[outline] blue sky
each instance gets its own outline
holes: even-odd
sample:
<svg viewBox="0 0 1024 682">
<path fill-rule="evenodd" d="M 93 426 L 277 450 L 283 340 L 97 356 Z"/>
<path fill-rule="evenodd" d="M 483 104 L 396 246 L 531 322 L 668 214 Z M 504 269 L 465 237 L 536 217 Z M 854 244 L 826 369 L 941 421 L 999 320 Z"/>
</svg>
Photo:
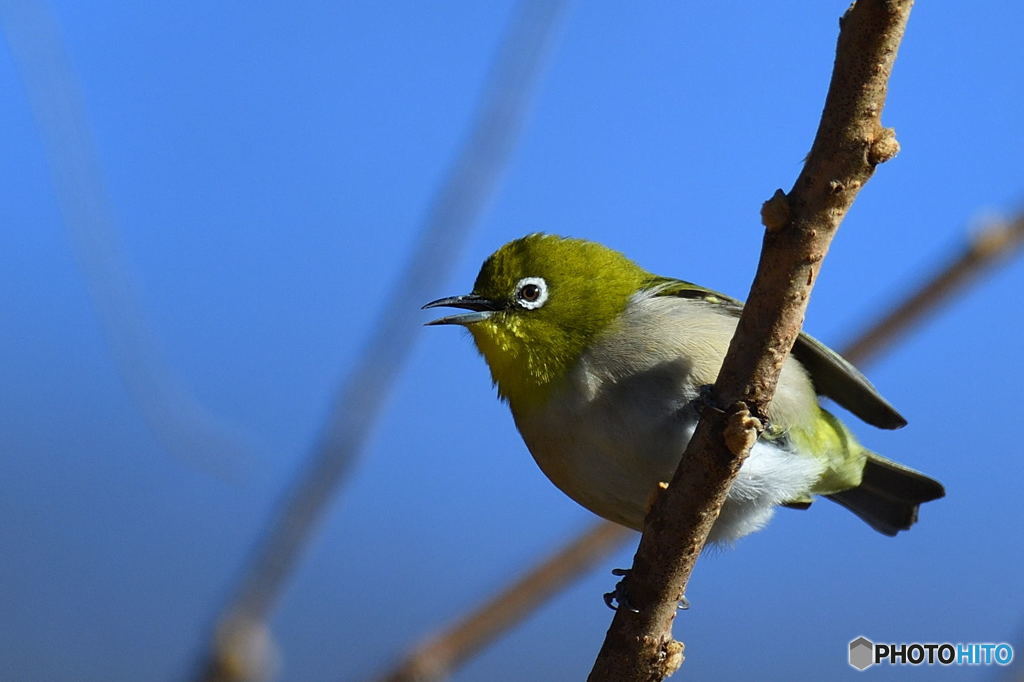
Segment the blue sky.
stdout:
<svg viewBox="0 0 1024 682">
<path fill-rule="evenodd" d="M 512 3 L 106 3 L 52 3 L 102 172 L 122 264 L 164 361 L 218 431 L 238 438 L 232 479 L 210 474 L 224 465 L 216 448 L 171 447 L 148 427 L 101 325 L 59 207 L 45 147 L 11 49 L 0 49 L 2 204 L 0 478 L 0 677 L 14 681 L 184 679 L 214 615 L 281 492 L 305 459 L 335 388 L 351 367 L 416 234 L 426 207 L 465 130 Z M 760 243 L 758 209 L 777 187 L 790 187 L 812 139 L 830 74 L 838 19 L 847 1 L 811 3 L 648 3 L 623 9 L 610 3 L 572 3 L 560 29 L 521 139 L 495 196 L 460 255 L 454 275 L 408 295 L 408 306 L 469 289 L 481 261 L 503 242 L 537 229 L 598 240 L 620 249 L 654 272 L 694 280 L 741 298 L 748 289 Z M 699 563 L 688 593 L 694 607 L 678 620 L 690 679 L 845 677 L 847 641 L 861 634 L 877 641 L 1019 641 L 1024 628 L 1019 399 L 1024 259 L 997 269 L 865 370 L 911 424 L 895 433 L 850 421 L 865 445 L 941 479 L 949 496 L 922 509 L 920 525 L 894 539 L 879 536 L 845 510 L 822 501 L 806 512 L 782 510 L 767 529 Z M 280 680 L 364 680 L 425 633 L 469 607 L 588 525 L 592 517 L 556 490 L 534 465 L 465 333 L 443 328 L 423 331 L 372 438 L 309 548 L 271 623 L 283 655 Z M 918 3 L 898 60 L 883 121 L 896 129 L 903 151 L 863 191 L 834 243 L 811 302 L 806 328 L 837 347 L 958 249 L 983 217 L 1020 209 L 1022 192 L 1021 6 L 991 0 L 973 3 Z M 611 619 L 599 596 L 613 584 L 610 568 L 630 565 L 631 547 L 623 549 L 459 672 L 456 681 L 583 679 Z M 996 670 L 961 669 L 956 679 L 995 679 Z M 875 669 L 870 674 L 891 680 L 930 672 Z"/>
</svg>

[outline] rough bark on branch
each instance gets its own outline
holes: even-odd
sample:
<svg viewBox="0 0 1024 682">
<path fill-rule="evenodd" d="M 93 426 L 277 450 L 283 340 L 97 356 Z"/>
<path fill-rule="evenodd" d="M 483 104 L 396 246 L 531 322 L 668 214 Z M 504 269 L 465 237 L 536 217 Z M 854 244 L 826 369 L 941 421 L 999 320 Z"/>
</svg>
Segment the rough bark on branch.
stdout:
<svg viewBox="0 0 1024 682">
<path fill-rule="evenodd" d="M 766 229 L 759 265 L 747 302 L 711 396 L 723 411 L 705 410 L 670 485 L 655 502 L 645 522 L 644 533 L 624 586 L 638 612 L 618 609 L 589 678 L 591 682 L 643 682 L 663 680 L 683 663 L 683 645 L 672 638 L 671 627 L 688 579 L 732 483 L 750 447 L 760 433 L 766 408 L 774 393 L 781 367 L 801 328 L 810 293 L 825 254 L 839 224 L 877 164 L 890 159 L 899 150 L 893 132 L 880 124 L 888 80 L 913 2 L 909 0 L 857 0 L 842 18 L 833 73 L 819 128 L 804 167 L 788 195 L 778 191 L 761 210 Z"/>
</svg>

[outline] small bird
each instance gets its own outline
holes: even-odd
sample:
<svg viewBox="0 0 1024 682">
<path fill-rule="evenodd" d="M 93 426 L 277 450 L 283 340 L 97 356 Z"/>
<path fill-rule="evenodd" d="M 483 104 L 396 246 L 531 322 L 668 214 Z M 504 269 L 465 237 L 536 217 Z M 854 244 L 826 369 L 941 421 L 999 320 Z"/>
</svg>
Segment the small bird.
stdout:
<svg viewBox="0 0 1024 682">
<path fill-rule="evenodd" d="M 652 275 L 618 252 L 592 241 L 535 233 L 504 245 L 484 262 L 470 294 L 434 300 L 423 308 L 446 306 L 472 311 L 437 319 L 427 324 L 466 326 L 489 367 L 500 397 L 507 401 L 519 431 L 540 468 L 554 484 L 582 506 L 611 521 L 640 530 L 659 483 L 670 481 L 696 425 L 708 386 L 715 382 L 742 309 L 741 302 L 685 281 Z M 710 535 L 711 542 L 727 543 L 764 527 L 778 505 L 806 509 L 819 494 L 848 508 L 879 532 L 892 536 L 916 522 L 919 504 L 944 496 L 941 483 L 863 448 L 840 420 L 819 405 L 818 395 L 827 396 L 869 424 L 886 429 L 902 428 L 907 422 L 854 366 L 811 336 L 801 333 L 782 369 L 776 393 L 767 410 L 769 425 L 744 462 Z"/>
</svg>

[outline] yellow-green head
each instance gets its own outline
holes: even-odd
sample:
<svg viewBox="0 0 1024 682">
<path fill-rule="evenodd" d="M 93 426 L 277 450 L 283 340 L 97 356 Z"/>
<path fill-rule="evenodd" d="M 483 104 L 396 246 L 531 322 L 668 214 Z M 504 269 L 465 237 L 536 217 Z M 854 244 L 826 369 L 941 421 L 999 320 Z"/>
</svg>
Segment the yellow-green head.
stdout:
<svg viewBox="0 0 1024 682">
<path fill-rule="evenodd" d="M 622 254 L 597 243 L 545 234 L 532 234 L 504 245 L 483 263 L 470 295 L 440 299 L 427 304 L 424 308 L 443 306 L 462 308 L 473 312 L 440 318 L 429 324 L 459 324 L 467 327 L 488 364 L 500 395 L 518 409 L 542 403 L 598 335 L 612 325 L 626 307 L 630 298 L 654 278 Z"/>
</svg>

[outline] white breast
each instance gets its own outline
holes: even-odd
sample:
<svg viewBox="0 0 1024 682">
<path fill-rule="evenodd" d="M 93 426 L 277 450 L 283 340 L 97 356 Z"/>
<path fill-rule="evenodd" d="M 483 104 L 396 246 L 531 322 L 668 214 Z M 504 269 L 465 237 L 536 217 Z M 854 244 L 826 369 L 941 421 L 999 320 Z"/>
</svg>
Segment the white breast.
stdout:
<svg viewBox="0 0 1024 682">
<path fill-rule="evenodd" d="M 697 420 L 693 404 L 701 386 L 714 383 L 737 320 L 718 311 L 711 305 L 700 301 L 642 294 L 633 299 L 616 327 L 603 336 L 581 359 L 566 382 L 543 409 L 516 415 L 517 426 L 542 471 L 564 492 L 590 510 L 610 520 L 639 530 L 658 482 L 670 480 Z M 765 442 L 757 443 L 743 467 L 710 538 L 715 541 L 730 541 L 761 528 L 771 516 L 774 506 L 804 494 L 821 473 L 821 464 L 813 458 L 790 452 Z M 784 366 L 777 395 L 769 410 L 774 422 L 791 427 L 814 415 L 817 398 L 805 371 L 797 361 L 789 357 Z"/>
</svg>

